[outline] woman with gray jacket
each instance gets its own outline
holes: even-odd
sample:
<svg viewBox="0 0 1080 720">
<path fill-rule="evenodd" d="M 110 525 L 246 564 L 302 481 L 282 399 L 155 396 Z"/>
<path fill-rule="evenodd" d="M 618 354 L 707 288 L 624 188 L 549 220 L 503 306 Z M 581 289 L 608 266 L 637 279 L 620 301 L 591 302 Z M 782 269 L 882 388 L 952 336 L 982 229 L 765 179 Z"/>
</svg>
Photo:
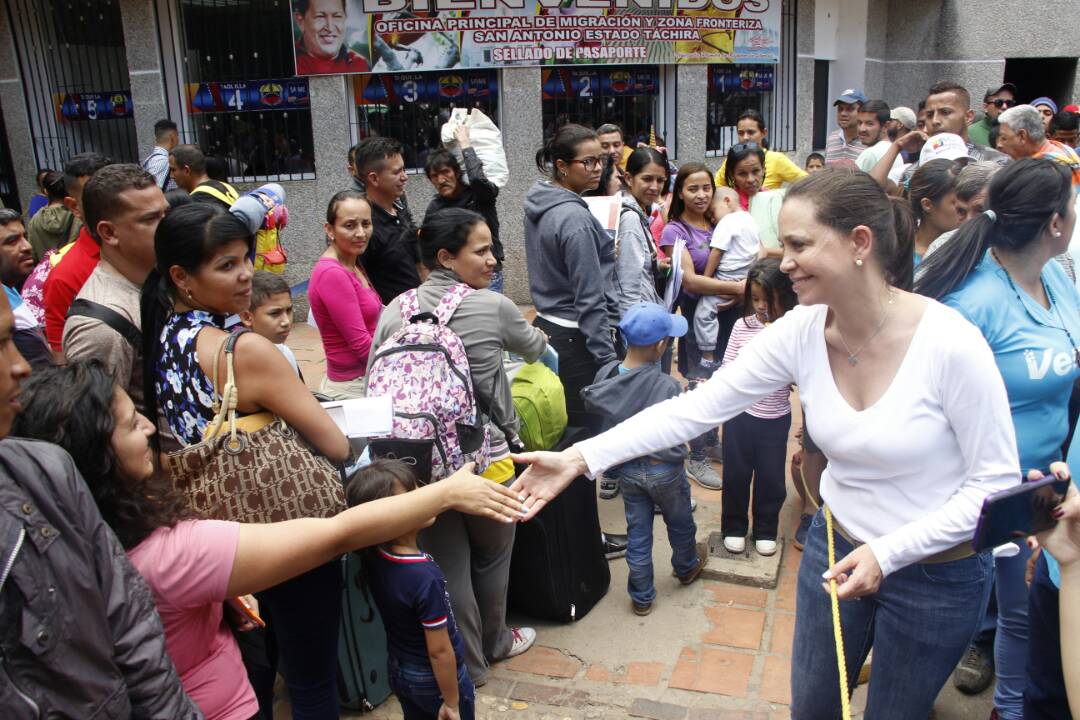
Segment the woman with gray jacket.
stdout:
<svg viewBox="0 0 1080 720">
<path fill-rule="evenodd" d="M 639 147 L 627 158 L 625 175 L 628 187 L 623 195 L 617 234 L 615 269 L 612 277 L 613 293 L 617 300 L 620 319 L 632 305 L 642 302 L 664 303 L 656 283 L 670 271 L 670 261 L 659 261 L 656 245 L 649 227 L 649 218 L 654 204 L 659 201 L 662 192 L 667 186 L 670 175 L 666 156 L 652 147 Z"/>
<path fill-rule="evenodd" d="M 489 415 L 488 425 L 491 439 L 491 464 L 482 475 L 495 483 L 508 484 L 514 481 L 514 468 L 506 432 L 516 434 L 519 425 L 503 363 L 503 351 L 515 352 L 529 362 L 537 360 L 548 346 L 544 332 L 528 324 L 511 299 L 487 289 L 497 266 L 491 233 L 482 216 L 466 209 L 449 208 L 427 215 L 419 233 L 420 258 L 430 272 L 426 281 L 417 288 L 420 312 L 431 312 L 445 295 L 464 283 L 469 289 L 448 324 L 461 339 L 468 357 L 473 385 L 480 409 Z M 510 562 L 515 526 L 449 511 L 440 515 L 432 526 L 421 531 L 419 538 L 424 551 L 432 555 L 445 574 L 452 607 L 465 647 L 465 661 L 470 677 L 477 686 L 486 682 L 490 662 L 520 654 L 532 646 L 536 632 L 530 628 L 510 628 L 505 624 Z M 400 296 L 388 303 L 375 330 L 372 347 L 378 348 L 401 327 Z M 369 369 L 377 354 L 369 355 Z"/>
</svg>

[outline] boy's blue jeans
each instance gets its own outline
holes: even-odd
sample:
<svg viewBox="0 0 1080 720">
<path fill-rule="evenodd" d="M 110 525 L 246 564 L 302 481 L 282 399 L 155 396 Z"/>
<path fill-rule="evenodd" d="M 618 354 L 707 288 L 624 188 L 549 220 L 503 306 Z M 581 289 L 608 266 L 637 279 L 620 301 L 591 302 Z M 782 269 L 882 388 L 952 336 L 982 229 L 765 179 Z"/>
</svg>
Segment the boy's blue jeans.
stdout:
<svg viewBox="0 0 1080 720">
<path fill-rule="evenodd" d="M 655 598 L 652 552 L 654 516 L 654 506 L 659 506 L 665 523 L 672 552 L 671 561 L 676 574 L 681 577 L 693 571 L 699 562 L 696 551 L 696 525 L 691 511 L 689 486 L 684 463 L 672 464 L 655 464 L 646 458 L 638 458 L 609 470 L 608 475 L 619 479 L 627 522 L 628 544 L 626 558 L 629 572 L 628 591 L 633 603 L 640 605 L 651 603 Z"/>
<path fill-rule="evenodd" d="M 392 655 L 388 658 L 389 684 L 401 706 L 404 720 L 436 720 L 443 698 L 431 666 L 400 661 Z M 460 662 L 457 667 L 459 690 L 459 713 L 462 720 L 475 720 L 475 690 L 464 664 Z"/>
</svg>

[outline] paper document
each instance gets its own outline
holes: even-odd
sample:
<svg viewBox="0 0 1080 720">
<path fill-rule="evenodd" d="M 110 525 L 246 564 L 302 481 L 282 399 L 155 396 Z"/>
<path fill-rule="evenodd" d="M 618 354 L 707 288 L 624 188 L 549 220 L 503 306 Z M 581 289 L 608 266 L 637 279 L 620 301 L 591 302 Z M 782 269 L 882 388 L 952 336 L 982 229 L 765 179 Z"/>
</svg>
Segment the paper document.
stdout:
<svg viewBox="0 0 1080 720">
<path fill-rule="evenodd" d="M 665 291 L 664 302 L 668 312 L 673 312 L 681 289 L 683 274 L 681 266 L 681 256 L 685 249 L 685 242 L 682 238 L 678 238 L 672 250 L 671 257 L 671 263 L 672 271 Z"/>
<path fill-rule="evenodd" d="M 362 398 L 325 402 L 321 404 L 343 433 L 348 437 L 353 438 L 385 436 L 391 434 L 393 423 L 392 399 L 388 396 Z"/>
<path fill-rule="evenodd" d="M 617 239 L 617 232 L 622 202 L 621 193 L 613 196 L 598 196 L 582 198 L 586 203 L 591 213 L 606 231 L 613 241 Z"/>
</svg>

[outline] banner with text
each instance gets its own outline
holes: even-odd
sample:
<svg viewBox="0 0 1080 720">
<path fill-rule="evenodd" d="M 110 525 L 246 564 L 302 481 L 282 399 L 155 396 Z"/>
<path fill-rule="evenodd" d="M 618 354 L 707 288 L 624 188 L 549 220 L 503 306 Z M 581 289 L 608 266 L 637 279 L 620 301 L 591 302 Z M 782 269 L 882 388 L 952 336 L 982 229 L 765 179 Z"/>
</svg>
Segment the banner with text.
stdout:
<svg viewBox="0 0 1080 720">
<path fill-rule="evenodd" d="M 643 0 L 641 5 L 623 0 L 379 0 L 292 0 L 296 73 L 300 75 L 395 72 L 546 65 L 714 63 L 776 64 L 780 55 L 781 0 Z"/>
</svg>

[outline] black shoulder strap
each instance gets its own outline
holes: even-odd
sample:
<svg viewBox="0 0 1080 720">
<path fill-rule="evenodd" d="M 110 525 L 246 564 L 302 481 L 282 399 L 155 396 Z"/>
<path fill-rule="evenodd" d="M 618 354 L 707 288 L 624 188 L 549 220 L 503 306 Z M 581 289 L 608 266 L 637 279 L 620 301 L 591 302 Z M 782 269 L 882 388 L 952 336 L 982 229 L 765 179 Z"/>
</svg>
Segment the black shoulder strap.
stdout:
<svg viewBox="0 0 1080 720">
<path fill-rule="evenodd" d="M 132 322 L 120 314 L 108 307 L 86 299 L 76 299 L 72 303 L 65 317 L 83 316 L 99 320 L 118 333 L 135 349 L 141 349 L 142 343 L 141 333 Z"/>
</svg>

